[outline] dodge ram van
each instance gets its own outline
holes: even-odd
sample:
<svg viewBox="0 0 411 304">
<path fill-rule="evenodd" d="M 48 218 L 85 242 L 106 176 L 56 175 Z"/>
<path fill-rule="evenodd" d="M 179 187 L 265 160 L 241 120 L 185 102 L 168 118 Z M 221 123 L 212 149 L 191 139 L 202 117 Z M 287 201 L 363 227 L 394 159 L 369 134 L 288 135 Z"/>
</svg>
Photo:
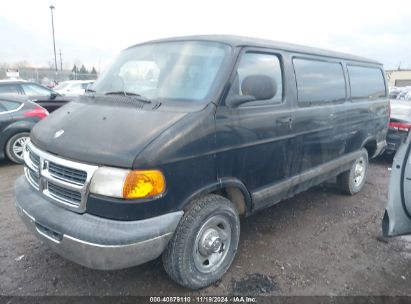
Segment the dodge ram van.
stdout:
<svg viewBox="0 0 411 304">
<path fill-rule="evenodd" d="M 383 152 L 389 119 L 389 107 L 386 82 L 382 65 L 376 61 L 345 54 L 289 44 L 256 39 L 228 36 L 195 36 L 154 41 L 136 45 L 124 50 L 94 85 L 93 90 L 61 108 L 35 126 L 24 151 L 25 173 L 15 183 L 16 209 L 27 227 L 42 241 L 63 257 L 90 268 L 105 270 L 126 268 L 150 261 L 162 255 L 163 265 L 171 278 L 183 286 L 194 289 L 205 287 L 220 279 L 233 262 L 240 239 L 240 219 L 334 177 L 344 192 L 353 196 L 364 187 L 369 159 Z"/>
</svg>

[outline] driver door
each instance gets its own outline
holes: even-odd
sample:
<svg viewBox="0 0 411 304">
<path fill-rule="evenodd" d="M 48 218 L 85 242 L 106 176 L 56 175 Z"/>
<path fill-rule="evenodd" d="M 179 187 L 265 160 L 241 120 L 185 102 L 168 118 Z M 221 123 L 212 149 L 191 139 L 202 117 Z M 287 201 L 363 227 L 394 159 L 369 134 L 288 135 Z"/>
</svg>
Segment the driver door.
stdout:
<svg viewBox="0 0 411 304">
<path fill-rule="evenodd" d="M 286 74 L 283 69 L 285 57 L 278 53 L 249 49 L 243 51 L 231 80 L 231 87 L 226 100 L 236 95 L 245 95 L 243 80 L 250 76 L 269 76 L 273 81 L 276 88 L 274 96 L 270 99 L 247 102 L 235 107 L 230 107 L 224 102 L 218 106 L 216 113 L 216 132 L 217 154 L 216 159 L 218 177 L 222 179 L 227 178 L 234 178 L 241 181 L 253 195 L 256 209 L 265 207 L 276 202 L 276 197 L 264 195 L 264 190 L 290 177 L 291 162 L 294 154 L 293 148 L 293 138 L 292 123 L 293 117 L 288 97 L 284 89 Z"/>
</svg>

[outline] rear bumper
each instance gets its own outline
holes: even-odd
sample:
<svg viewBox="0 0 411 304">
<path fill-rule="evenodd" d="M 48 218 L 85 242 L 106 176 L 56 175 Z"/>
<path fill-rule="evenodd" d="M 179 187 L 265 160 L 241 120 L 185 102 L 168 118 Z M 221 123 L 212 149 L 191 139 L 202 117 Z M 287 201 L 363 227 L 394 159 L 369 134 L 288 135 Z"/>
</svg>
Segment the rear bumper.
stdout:
<svg viewBox="0 0 411 304">
<path fill-rule="evenodd" d="M 138 221 L 118 221 L 106 219 L 87 214 L 78 214 L 53 204 L 37 192 L 29 185 L 23 175 L 15 182 L 16 208 L 18 213 L 29 230 L 39 239 L 60 255 L 74 262 L 90 268 L 106 270 L 120 269 L 138 265 L 154 259 L 161 255 L 173 234 L 183 214 L 182 210 L 160 216 Z"/>
</svg>

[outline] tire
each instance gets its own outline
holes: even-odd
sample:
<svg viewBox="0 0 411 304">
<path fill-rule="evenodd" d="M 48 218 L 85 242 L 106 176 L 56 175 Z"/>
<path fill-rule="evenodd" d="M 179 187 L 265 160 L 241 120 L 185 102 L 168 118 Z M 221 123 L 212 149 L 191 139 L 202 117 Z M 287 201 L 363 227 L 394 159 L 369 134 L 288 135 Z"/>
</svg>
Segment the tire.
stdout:
<svg viewBox="0 0 411 304">
<path fill-rule="evenodd" d="M 221 279 L 233 262 L 237 250 L 240 233 L 240 225 L 238 212 L 233 203 L 224 197 L 212 194 L 214 195 L 208 195 L 193 202 L 189 210 L 185 213 L 176 230 L 162 257 L 164 267 L 169 276 L 178 284 L 191 289 L 199 289 L 210 285 Z"/>
<path fill-rule="evenodd" d="M 350 195 L 354 195 L 361 191 L 365 184 L 368 170 L 368 152 L 364 147 L 361 151 L 360 155 L 353 164 L 350 170 L 340 174 L 337 178 L 337 182 L 343 193 Z"/>
<path fill-rule="evenodd" d="M 5 151 L 7 156 L 11 161 L 16 163 L 21 164 L 24 162 L 23 155 L 24 144 L 27 139 L 29 138 L 29 133 L 27 132 L 21 132 L 23 133 L 18 133 L 14 135 L 7 141 Z"/>
</svg>

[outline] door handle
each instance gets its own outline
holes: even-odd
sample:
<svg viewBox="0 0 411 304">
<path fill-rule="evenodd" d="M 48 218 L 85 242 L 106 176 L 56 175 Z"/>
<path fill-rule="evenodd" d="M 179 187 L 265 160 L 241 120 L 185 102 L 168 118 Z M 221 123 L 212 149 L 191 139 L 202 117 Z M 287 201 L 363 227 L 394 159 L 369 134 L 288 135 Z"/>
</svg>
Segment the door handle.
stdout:
<svg viewBox="0 0 411 304">
<path fill-rule="evenodd" d="M 292 117 L 283 117 L 276 120 L 280 123 L 292 123 L 293 120 Z"/>
<path fill-rule="evenodd" d="M 290 127 L 288 128 L 292 128 L 293 118 L 291 117 L 282 117 L 277 119 L 277 123 L 282 124 L 282 125 L 286 124 Z"/>
</svg>

